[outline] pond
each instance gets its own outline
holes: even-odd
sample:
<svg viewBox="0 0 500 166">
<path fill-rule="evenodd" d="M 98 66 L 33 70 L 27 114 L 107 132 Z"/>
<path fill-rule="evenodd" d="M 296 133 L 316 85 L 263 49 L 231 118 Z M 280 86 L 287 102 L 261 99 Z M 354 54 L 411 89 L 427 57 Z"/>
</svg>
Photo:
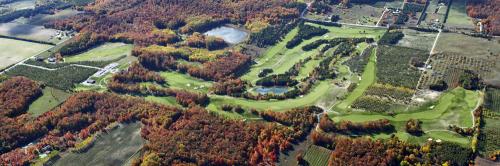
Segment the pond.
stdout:
<svg viewBox="0 0 500 166">
<path fill-rule="evenodd" d="M 283 94 L 287 92 L 288 91 L 288 87 L 280 86 L 275 86 L 271 87 L 256 87 L 254 90 L 260 94 L 266 94 L 270 93 L 279 94 Z"/>
<path fill-rule="evenodd" d="M 248 34 L 247 32 L 240 30 L 239 29 L 226 26 L 221 26 L 223 27 L 219 27 L 206 32 L 204 34 L 208 36 L 214 36 L 219 37 L 223 39 L 228 43 L 233 44 L 237 44 L 242 42 L 247 38 Z"/>
</svg>

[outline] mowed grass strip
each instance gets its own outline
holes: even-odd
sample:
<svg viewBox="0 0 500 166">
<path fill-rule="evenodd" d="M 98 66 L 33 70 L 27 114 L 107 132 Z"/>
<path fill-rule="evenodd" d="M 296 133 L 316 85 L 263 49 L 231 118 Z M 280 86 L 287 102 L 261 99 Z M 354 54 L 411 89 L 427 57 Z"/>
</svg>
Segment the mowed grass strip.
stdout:
<svg viewBox="0 0 500 166">
<path fill-rule="evenodd" d="M 65 92 L 61 90 L 50 87 L 45 87 L 43 90 L 43 95 L 33 102 L 29 107 L 28 111 L 32 116 L 33 117 L 37 117 L 48 111 L 49 111 L 57 106 L 66 100 L 71 94 Z"/>
<path fill-rule="evenodd" d="M 92 61 L 107 61 L 114 60 L 123 56 L 127 56 L 131 55 L 131 52 L 133 48 L 133 45 L 129 44 L 119 43 L 106 43 L 100 46 L 99 46 L 81 54 L 66 57 L 64 62 L 71 62 Z"/>
</svg>

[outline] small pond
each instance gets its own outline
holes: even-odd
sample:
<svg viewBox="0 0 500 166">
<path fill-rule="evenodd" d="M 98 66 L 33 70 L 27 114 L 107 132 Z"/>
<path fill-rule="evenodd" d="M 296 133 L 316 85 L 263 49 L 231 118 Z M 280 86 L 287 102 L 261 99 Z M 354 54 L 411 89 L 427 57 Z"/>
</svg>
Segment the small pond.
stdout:
<svg viewBox="0 0 500 166">
<path fill-rule="evenodd" d="M 233 44 L 237 44 L 242 42 L 247 38 L 248 34 L 247 32 L 234 28 L 226 26 L 221 26 L 223 27 L 219 27 L 206 32 L 204 34 L 208 36 L 214 36 L 219 37 L 223 39 L 228 43 Z"/>
<path fill-rule="evenodd" d="M 257 87 L 254 89 L 257 93 L 262 94 L 274 93 L 275 94 L 283 94 L 287 92 L 288 91 L 288 87 L 280 86 L 275 86 L 271 87 Z"/>
</svg>

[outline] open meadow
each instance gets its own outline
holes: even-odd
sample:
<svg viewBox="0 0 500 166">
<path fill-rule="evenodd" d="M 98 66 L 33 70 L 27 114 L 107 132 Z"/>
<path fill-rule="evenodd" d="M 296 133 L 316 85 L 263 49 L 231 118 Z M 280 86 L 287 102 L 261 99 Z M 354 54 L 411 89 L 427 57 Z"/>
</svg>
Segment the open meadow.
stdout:
<svg viewBox="0 0 500 166">
<path fill-rule="evenodd" d="M 31 113 L 32 117 L 37 117 L 42 114 L 54 108 L 64 102 L 71 94 L 61 90 L 50 87 L 45 87 L 43 90 L 43 95 L 35 100 L 33 103 L 31 103 L 28 109 L 28 113 Z"/>
<path fill-rule="evenodd" d="M 80 54 L 68 56 L 64 58 L 65 63 L 66 62 L 72 62 L 93 61 L 109 61 L 116 60 L 122 57 L 131 56 L 131 52 L 133 47 L 134 46 L 130 44 L 118 43 L 106 43 L 104 44 Z"/>
</svg>

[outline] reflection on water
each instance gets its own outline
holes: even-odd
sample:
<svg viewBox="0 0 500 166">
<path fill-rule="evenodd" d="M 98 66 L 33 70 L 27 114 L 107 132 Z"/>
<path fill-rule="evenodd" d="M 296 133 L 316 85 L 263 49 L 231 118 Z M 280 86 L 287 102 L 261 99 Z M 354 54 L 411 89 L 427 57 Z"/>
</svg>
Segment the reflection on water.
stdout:
<svg viewBox="0 0 500 166">
<path fill-rule="evenodd" d="M 214 36 L 219 37 L 223 39 L 228 43 L 233 44 L 237 44 L 243 41 L 247 38 L 248 34 L 247 32 L 235 28 L 224 26 L 223 26 L 211 30 L 205 33 L 204 34 L 208 36 Z"/>
<path fill-rule="evenodd" d="M 255 90 L 257 92 L 260 94 L 266 94 L 270 93 L 279 94 L 283 94 L 287 92 L 288 91 L 288 87 L 280 86 L 274 86 L 272 87 L 256 87 Z"/>
</svg>

